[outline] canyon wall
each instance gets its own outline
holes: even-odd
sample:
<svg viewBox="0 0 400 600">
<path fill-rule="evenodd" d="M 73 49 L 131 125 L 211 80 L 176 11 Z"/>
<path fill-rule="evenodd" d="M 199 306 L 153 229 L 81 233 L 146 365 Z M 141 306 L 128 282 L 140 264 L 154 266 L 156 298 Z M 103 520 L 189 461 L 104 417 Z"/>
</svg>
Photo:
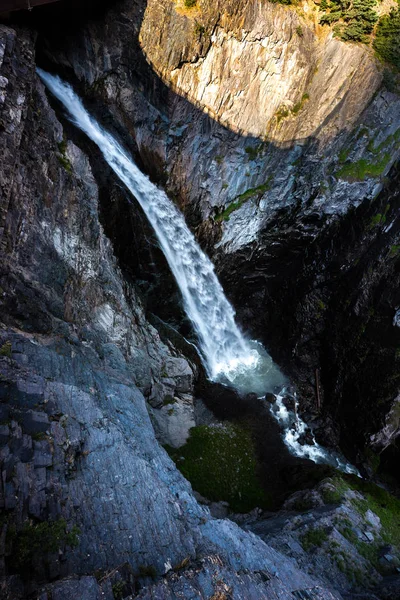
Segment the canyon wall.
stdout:
<svg viewBox="0 0 400 600">
<path fill-rule="evenodd" d="M 265 2 L 200 2 L 191 10 L 179 2 L 144 3 L 128 0 L 117 3 L 102 19 L 94 19 L 77 28 L 72 22 L 65 33 L 44 31 L 41 38 L 42 62 L 78 80 L 88 100 L 104 107 L 106 123 L 119 130 L 143 167 L 176 199 L 205 249 L 211 256 L 244 330 L 263 341 L 299 387 L 302 408 L 314 417 L 323 439 L 334 445 L 340 439 L 354 460 L 366 459 L 356 450 L 368 445 L 379 453 L 390 443 L 385 432 L 389 426 L 393 452 L 398 431 L 397 415 L 399 330 L 396 316 L 400 304 L 398 272 L 399 223 L 396 161 L 400 150 L 400 99 L 382 85 L 382 68 L 368 47 L 335 40 L 330 28 L 318 25 L 314 3 L 304 2 L 295 9 Z M 322 415 L 317 414 L 316 370 L 321 383 Z"/>
<path fill-rule="evenodd" d="M 0 556 L 0 590 L 3 598 L 115 598 L 117 583 L 126 596 L 138 593 L 141 587 L 150 587 L 142 596 L 180 598 L 182 586 L 187 596 L 200 593 L 203 598 L 235 589 L 232 598 L 255 598 L 288 597 L 292 590 L 315 588 L 321 600 L 339 598 L 298 568 L 296 564 L 232 522 L 212 519 L 208 510 L 196 503 L 190 486 L 156 440 L 149 416 L 150 403 L 162 403 L 167 394 L 191 393 L 195 369 L 170 342 L 166 345 L 146 319 L 136 289 L 124 280 L 99 220 L 98 187 L 87 156 L 66 135 L 50 104 L 35 71 L 35 37 L 31 31 L 0 26 L 1 86 L 1 211 L 2 215 L 0 277 L 1 468 L 0 505 L 2 510 Z M 151 591 L 153 579 L 161 580 Z"/>
</svg>

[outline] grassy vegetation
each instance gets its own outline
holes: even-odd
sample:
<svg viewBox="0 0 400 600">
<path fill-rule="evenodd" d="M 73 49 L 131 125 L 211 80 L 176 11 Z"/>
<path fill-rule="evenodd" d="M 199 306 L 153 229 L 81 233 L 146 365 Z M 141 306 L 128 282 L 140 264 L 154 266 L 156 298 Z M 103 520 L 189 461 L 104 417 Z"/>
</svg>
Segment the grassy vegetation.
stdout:
<svg viewBox="0 0 400 600">
<path fill-rule="evenodd" d="M 395 133 L 390 135 L 384 140 L 376 147 L 375 146 L 374 140 L 370 140 L 370 141 L 367 147 L 368 151 L 375 155 L 379 155 L 382 151 L 386 149 L 400 141 L 400 128 L 398 128 Z"/>
<path fill-rule="evenodd" d="M 192 484 L 194 489 L 212 501 L 224 500 L 228 502 L 232 510 L 239 512 L 247 512 L 255 507 L 270 508 L 270 501 L 260 484 L 257 475 L 257 460 L 253 441 L 249 432 L 237 424 L 225 424 L 221 426 L 200 426 L 192 428 L 189 439 L 185 446 L 178 449 L 166 448 L 182 473 Z"/>
<path fill-rule="evenodd" d="M 300 541 L 305 551 L 309 551 L 312 547 L 320 547 L 328 538 L 328 534 L 324 528 L 316 528 L 308 531 L 300 537 Z"/>
<path fill-rule="evenodd" d="M 295 104 L 291 109 L 285 106 L 281 106 L 275 114 L 276 119 L 278 124 L 284 119 L 290 116 L 290 115 L 295 116 L 301 111 L 304 106 L 305 102 L 309 100 L 309 93 L 304 93 L 300 101 Z"/>
<path fill-rule="evenodd" d="M 387 569 L 380 559 L 380 554 L 383 543 L 400 549 L 400 500 L 382 488 L 372 483 L 351 475 L 338 474 L 332 480 L 338 498 L 342 498 L 346 491 L 353 490 L 361 493 L 364 498 L 353 498 L 349 501 L 364 520 L 369 510 L 379 517 L 381 523 L 380 538 L 378 535 L 375 541 L 370 542 L 360 539 L 354 526 L 350 519 L 341 516 L 337 524 L 340 532 L 357 550 L 359 554 L 371 563 L 376 570 L 382 574 L 387 574 Z M 349 579 L 353 579 L 358 584 L 359 578 L 354 565 L 350 565 L 349 558 L 342 551 L 338 551 L 334 548 L 335 542 L 332 542 L 333 556 L 337 563 L 338 568 L 344 572 Z M 367 576 L 364 572 L 363 577 Z"/>
<path fill-rule="evenodd" d="M 268 0 L 272 3 L 279 3 L 285 5 L 295 5 L 297 4 L 297 0 Z"/>
<path fill-rule="evenodd" d="M 370 230 L 377 226 L 386 224 L 386 216 L 390 208 L 390 204 L 387 204 L 385 208 L 385 209 L 384 213 L 378 213 L 371 218 L 369 224 L 368 229 Z"/>
<path fill-rule="evenodd" d="M 336 487 L 336 489 L 335 490 L 331 489 L 324 489 L 322 493 L 322 496 L 325 503 L 330 504 L 339 504 L 343 498 L 344 490 L 344 489 L 341 490 Z"/>
<path fill-rule="evenodd" d="M 350 148 L 342 148 L 339 154 L 339 162 L 340 164 L 344 164 L 348 158 L 349 154 L 350 154 L 351 150 Z"/>
<path fill-rule="evenodd" d="M 198 36 L 205 34 L 206 30 L 204 26 L 197 21 L 195 21 L 194 30 L 195 34 Z"/>
<path fill-rule="evenodd" d="M 278 109 L 278 110 L 275 114 L 278 124 L 284 119 L 288 117 L 290 113 L 287 107 L 283 106 Z"/>
<path fill-rule="evenodd" d="M 249 160 L 255 160 L 261 152 L 263 148 L 262 144 L 259 145 L 255 147 L 251 146 L 247 146 L 244 151 L 248 154 Z"/>
<path fill-rule="evenodd" d="M 66 155 L 67 147 L 67 143 L 65 137 L 58 145 L 59 150 L 60 154 L 57 155 L 57 158 L 62 167 L 70 174 L 71 174 L 73 170 L 71 162 L 69 160 Z"/>
<path fill-rule="evenodd" d="M 382 174 L 391 158 L 391 154 L 387 151 L 382 157 L 375 162 L 371 162 L 364 158 L 352 163 L 346 164 L 336 172 L 337 177 L 351 181 L 363 181 L 369 177 L 378 177 Z"/>
<path fill-rule="evenodd" d="M 309 100 L 309 95 L 308 93 L 304 93 L 300 101 L 294 105 L 292 109 L 291 110 L 292 114 L 297 114 L 303 107 L 305 102 Z"/>
<path fill-rule="evenodd" d="M 390 248 L 389 257 L 392 258 L 398 256 L 400 252 L 400 245 L 392 245 Z"/>
<path fill-rule="evenodd" d="M 186 8 L 192 8 L 196 6 L 197 2 L 197 0 L 184 0 L 184 4 Z"/>
<path fill-rule="evenodd" d="M 7 537 L 7 545 L 11 547 L 10 554 L 10 559 L 13 569 L 23 573 L 32 568 L 32 563 L 39 558 L 45 558 L 48 553 L 55 553 L 67 546 L 74 548 L 79 544 L 79 527 L 73 526 L 71 530 L 67 532 L 67 523 L 63 518 L 56 521 L 47 521 L 36 524 L 28 523 L 18 532 L 10 526 Z"/>
<path fill-rule="evenodd" d="M 336 489 L 341 490 L 351 489 L 360 492 L 364 497 L 364 499 L 354 499 L 352 502 L 357 511 L 364 517 L 369 509 L 378 516 L 381 522 L 382 528 L 381 533 L 383 540 L 387 543 L 400 548 L 400 500 L 379 486 L 375 484 L 351 475 L 339 475 L 334 478 L 334 484 Z"/>
<path fill-rule="evenodd" d="M 237 197 L 235 201 L 230 204 L 226 209 L 215 217 L 215 222 L 228 221 L 230 216 L 233 212 L 241 207 L 245 202 L 251 198 L 256 196 L 260 196 L 268 190 L 270 183 L 270 179 L 266 183 L 259 186 L 255 188 L 251 188 L 247 190 L 242 194 Z"/>
<path fill-rule="evenodd" d="M 352 162 L 348 162 L 348 158 L 355 147 L 355 142 L 362 137 L 369 137 L 369 131 L 365 128 L 361 128 L 357 135 L 353 139 L 348 146 L 341 149 L 338 155 L 338 161 L 341 166 L 336 173 L 336 177 L 352 181 L 362 181 L 369 177 L 377 177 L 381 176 L 390 160 L 394 151 L 400 149 L 400 127 L 394 133 L 389 135 L 381 142 L 376 147 L 374 139 L 370 139 L 366 147 L 366 151 L 371 155 L 367 158 L 362 158 L 357 161 Z"/>
<path fill-rule="evenodd" d="M 11 342 L 7 341 L 0 347 L 0 356 L 4 356 L 10 358 L 12 357 L 12 349 Z"/>
<path fill-rule="evenodd" d="M 117 582 L 112 585 L 112 592 L 115 600 L 121 600 L 124 596 L 124 589 L 126 585 L 125 581 L 122 580 Z"/>
</svg>

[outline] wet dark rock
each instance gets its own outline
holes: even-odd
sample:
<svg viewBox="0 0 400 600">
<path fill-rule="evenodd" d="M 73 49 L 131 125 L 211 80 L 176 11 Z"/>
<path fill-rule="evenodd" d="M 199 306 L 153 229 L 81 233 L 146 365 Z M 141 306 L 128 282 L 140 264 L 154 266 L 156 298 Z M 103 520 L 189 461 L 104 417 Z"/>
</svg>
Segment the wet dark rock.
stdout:
<svg viewBox="0 0 400 600">
<path fill-rule="evenodd" d="M 258 398 L 257 394 L 253 393 L 252 393 L 245 395 L 245 401 L 253 403 L 258 400 Z"/>
<path fill-rule="evenodd" d="M 270 403 L 272 404 L 276 402 L 276 396 L 272 393 L 267 393 L 265 396 L 265 400 Z"/>
<path fill-rule="evenodd" d="M 294 412 L 295 408 L 295 398 L 291 396 L 283 396 L 282 398 L 282 402 L 286 408 L 290 411 Z"/>
<path fill-rule="evenodd" d="M 301 445 L 313 445 L 314 443 L 314 438 L 311 429 L 307 428 L 306 431 L 299 436 L 298 441 Z"/>
</svg>

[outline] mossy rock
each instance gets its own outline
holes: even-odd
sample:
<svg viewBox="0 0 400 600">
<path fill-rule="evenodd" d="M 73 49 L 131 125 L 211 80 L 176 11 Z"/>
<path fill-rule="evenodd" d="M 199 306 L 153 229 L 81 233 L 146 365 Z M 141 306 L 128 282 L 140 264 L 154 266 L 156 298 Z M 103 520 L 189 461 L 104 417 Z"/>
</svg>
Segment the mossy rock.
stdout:
<svg viewBox="0 0 400 600">
<path fill-rule="evenodd" d="M 253 441 L 249 432 L 243 427 L 237 424 L 221 424 L 212 426 L 200 426 L 192 428 L 188 442 L 178 450 L 167 449 L 182 473 L 192 484 L 194 489 L 210 500 L 215 501 L 223 500 L 228 502 L 232 510 L 238 512 L 246 512 L 256 507 L 267 508 L 271 507 L 271 500 L 262 488 L 257 475 L 258 465 Z"/>
</svg>

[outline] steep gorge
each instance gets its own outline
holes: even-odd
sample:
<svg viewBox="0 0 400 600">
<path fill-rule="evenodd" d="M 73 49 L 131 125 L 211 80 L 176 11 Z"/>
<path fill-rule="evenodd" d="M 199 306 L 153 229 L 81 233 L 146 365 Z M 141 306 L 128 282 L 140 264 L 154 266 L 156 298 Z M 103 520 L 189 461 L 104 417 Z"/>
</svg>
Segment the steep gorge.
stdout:
<svg viewBox="0 0 400 600">
<path fill-rule="evenodd" d="M 192 11 L 172 2 L 157 3 L 119 2 L 103 19 L 52 37 L 44 33 L 46 54 L 60 67 L 74 71 L 88 98 L 107 107 L 112 124 L 129 135 L 145 168 L 176 199 L 205 249 L 210 254 L 244 329 L 262 341 L 301 388 L 303 409 L 312 410 L 316 408 L 315 371 L 320 370 L 324 415 L 343 427 L 330 441 L 337 443 L 339 437 L 354 460 L 357 449 L 380 439 L 374 451 L 381 451 L 388 443 L 379 433 L 397 402 L 398 383 L 397 354 L 399 333 L 393 322 L 398 306 L 398 199 L 395 186 L 396 168 L 390 169 L 399 156 L 399 97 L 381 86 L 383 70 L 367 48 L 333 39 L 330 30 L 317 25 L 312 3 L 304 3 L 302 14 L 273 3 L 202 3 Z M 385 362 L 382 381 L 370 381 L 371 364 Z M 349 415 L 357 422 L 358 441 L 345 433 Z M 144 55 L 168 86 L 164 86 L 145 61 Z M 367 426 L 360 405 L 372 412 Z M 245 57 L 246 69 L 239 69 L 238 55 Z M 348 352 L 348 340 L 356 340 L 356 349 Z"/>
<path fill-rule="evenodd" d="M 339 447 L 369 475 L 376 466 L 376 453 L 382 451 L 382 469 L 395 475 L 398 455 L 399 321 L 399 202 L 397 161 L 399 153 L 400 97 L 381 86 L 381 68 L 367 49 L 335 40 L 328 29 L 318 26 L 307 2 L 303 14 L 267 2 L 201 3 L 192 11 L 167 0 L 159 3 L 125 0 L 78 16 L 61 4 L 2 26 L 2 200 L 1 349 L 3 462 L 6 466 L 2 501 L 8 515 L 16 515 L 17 526 L 49 520 L 80 528 L 77 548 L 64 538 L 61 551 L 28 557 L 37 581 L 48 582 L 74 575 L 85 576 L 52 585 L 41 598 L 113 598 L 120 581 L 126 596 L 176 598 L 199 592 L 203 598 L 292 598 L 292 591 L 308 589 L 320 600 L 339 597 L 337 589 L 351 589 L 352 576 L 333 591 L 336 573 L 327 575 L 317 566 L 307 574 L 298 570 L 292 554 L 287 558 L 229 521 L 216 521 L 195 500 L 188 485 L 156 441 L 147 412 L 153 413 L 159 439 L 181 426 L 194 426 L 193 397 L 204 392 L 200 363 L 183 339 L 149 313 L 156 313 L 189 337 L 193 334 L 184 317 L 176 287 L 145 217 L 107 168 L 95 149 L 66 122 L 58 106 L 54 112 L 35 73 L 35 63 L 59 72 L 75 84 L 97 116 L 128 147 L 141 167 L 177 201 L 198 239 L 212 259 L 243 329 L 262 340 L 298 387 L 301 408 L 324 443 Z M 16 575 L 18 560 L 4 537 L 2 544 L 2 590 L 10 599 L 38 594 L 35 582 L 23 587 Z M 302 479 L 302 467 L 287 458 L 273 465 L 278 471 L 287 459 L 291 478 Z M 315 371 L 319 370 L 322 411 L 317 410 Z M 253 399 L 233 410 L 259 411 Z M 171 418 L 171 397 L 179 400 Z M 21 533 L 14 548 L 22 549 Z M 152 584 L 173 566 L 168 576 Z M 100 569 L 99 584 L 92 575 Z"/>
</svg>

